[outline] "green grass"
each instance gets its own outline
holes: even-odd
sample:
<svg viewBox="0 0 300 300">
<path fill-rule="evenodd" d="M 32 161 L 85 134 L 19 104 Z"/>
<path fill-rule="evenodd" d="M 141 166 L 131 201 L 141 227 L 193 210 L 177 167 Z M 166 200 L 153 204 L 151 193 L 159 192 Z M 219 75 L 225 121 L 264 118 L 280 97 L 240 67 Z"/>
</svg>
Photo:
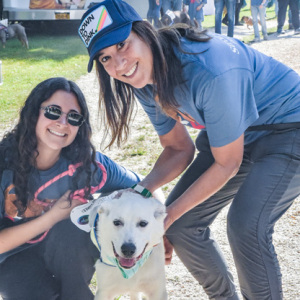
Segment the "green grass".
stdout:
<svg viewBox="0 0 300 300">
<path fill-rule="evenodd" d="M 6 45 L 6 49 L 0 49 L 0 59 L 2 62 L 2 73 L 3 83 L 0 87 L 0 126 L 16 118 L 19 109 L 34 86 L 43 80 L 51 77 L 62 76 L 74 81 L 87 72 L 87 51 L 77 35 L 62 35 L 54 36 L 44 35 L 28 36 L 29 44 L 29 50 L 23 48 L 17 39 L 9 40 Z"/>
</svg>

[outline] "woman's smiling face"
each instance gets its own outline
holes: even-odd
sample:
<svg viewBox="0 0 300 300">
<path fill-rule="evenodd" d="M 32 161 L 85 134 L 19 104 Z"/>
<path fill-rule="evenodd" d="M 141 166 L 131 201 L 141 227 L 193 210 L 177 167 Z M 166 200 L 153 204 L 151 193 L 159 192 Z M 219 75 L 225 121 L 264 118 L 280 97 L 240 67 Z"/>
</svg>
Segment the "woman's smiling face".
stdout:
<svg viewBox="0 0 300 300">
<path fill-rule="evenodd" d="M 148 84 L 153 84 L 153 56 L 150 47 L 133 32 L 132 31 L 128 38 L 124 41 L 112 46 L 106 48 L 100 51 L 98 59 L 108 74 L 112 77 L 118 80 L 131 85 L 135 88 L 142 88 Z"/>
<path fill-rule="evenodd" d="M 79 127 L 73 126 L 68 123 L 66 114 L 62 114 L 60 118 L 56 120 L 50 120 L 44 116 L 44 110 L 40 109 L 40 113 L 36 127 L 36 133 L 38 144 L 38 150 L 40 154 L 44 151 L 49 152 L 53 152 L 53 154 L 58 156 L 63 148 L 69 146 L 75 139 L 79 129 Z M 40 107 L 45 107 L 49 105 L 59 106 L 64 113 L 73 112 L 82 113 L 76 97 L 71 93 L 65 92 L 67 91 L 58 90 L 47 100 L 42 103 Z"/>
</svg>

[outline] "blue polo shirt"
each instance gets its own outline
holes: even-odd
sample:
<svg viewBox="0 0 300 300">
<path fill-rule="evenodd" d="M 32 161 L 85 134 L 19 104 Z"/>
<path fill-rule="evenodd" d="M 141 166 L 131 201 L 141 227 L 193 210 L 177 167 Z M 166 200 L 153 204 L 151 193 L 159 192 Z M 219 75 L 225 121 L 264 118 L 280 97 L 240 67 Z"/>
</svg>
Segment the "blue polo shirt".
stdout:
<svg viewBox="0 0 300 300">
<path fill-rule="evenodd" d="M 297 73 L 285 65 L 265 55 L 235 39 L 217 34 L 212 34 L 212 39 L 207 42 L 194 42 L 182 38 L 181 45 L 185 52 L 196 54 L 187 54 L 175 49 L 176 54 L 180 61 L 183 68 L 183 76 L 185 83 L 175 88 L 174 95 L 179 105 L 178 116 L 183 124 L 207 131 L 211 147 L 220 147 L 231 143 L 245 132 L 245 144 L 251 143 L 268 132 L 246 132 L 247 128 L 252 125 L 295 122 L 300 121 L 300 78 Z M 169 132 L 174 126 L 176 121 L 165 115 L 156 103 L 153 96 L 153 85 L 148 85 L 141 89 L 135 89 L 135 94 L 149 117 L 159 135 L 163 135 Z"/>
</svg>

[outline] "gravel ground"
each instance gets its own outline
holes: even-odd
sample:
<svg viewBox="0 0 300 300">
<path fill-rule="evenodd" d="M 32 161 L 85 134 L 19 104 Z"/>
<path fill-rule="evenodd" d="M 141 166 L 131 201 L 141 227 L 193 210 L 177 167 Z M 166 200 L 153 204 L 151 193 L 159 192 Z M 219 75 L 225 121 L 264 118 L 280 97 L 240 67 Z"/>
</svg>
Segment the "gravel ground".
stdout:
<svg viewBox="0 0 300 300">
<path fill-rule="evenodd" d="M 300 300 L 300 250 L 299 246 L 300 238 L 300 202 L 298 197 L 293 205 L 283 217 L 276 224 L 274 236 L 274 242 L 279 260 L 281 265 L 284 296 L 284 300 Z M 174 300 L 197 299 L 201 300 L 208 299 L 202 288 L 189 273 L 175 254 L 175 256 L 170 266 L 166 266 L 167 288 L 170 300 Z M 300 74 L 300 35 L 295 36 L 291 30 L 285 35 L 280 36 L 270 35 L 270 40 L 250 45 L 254 48 L 280 61 L 293 68 Z M 77 82 L 83 90 L 93 113 L 92 116 L 95 127 L 94 132 L 94 143 L 99 145 L 101 134 L 97 128 L 97 112 L 96 104 L 98 92 L 96 79 L 94 73 L 81 77 Z M 233 274 L 236 285 L 238 286 L 238 282 L 233 260 L 226 234 L 226 222 L 227 208 L 222 211 L 212 226 L 212 231 L 221 248 Z M 133 125 L 132 135 L 129 142 L 134 140 L 135 134 L 135 129 L 139 124 L 144 123 L 149 124 L 147 118 L 140 108 Z M 106 151 L 108 155 L 117 161 L 120 156 L 121 151 L 114 148 L 110 151 Z M 243 29 L 239 27 L 235 36 L 241 39 L 245 35 L 250 33 L 245 25 Z M 126 166 L 135 170 L 137 162 L 122 161 Z M 148 130 L 152 130 L 150 126 L 146 126 Z"/>
</svg>

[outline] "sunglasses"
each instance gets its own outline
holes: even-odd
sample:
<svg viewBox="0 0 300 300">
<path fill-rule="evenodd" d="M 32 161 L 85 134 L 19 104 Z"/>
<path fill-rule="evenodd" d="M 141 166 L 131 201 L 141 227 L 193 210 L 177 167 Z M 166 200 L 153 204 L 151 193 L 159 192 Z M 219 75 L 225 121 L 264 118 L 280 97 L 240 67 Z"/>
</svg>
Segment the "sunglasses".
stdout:
<svg viewBox="0 0 300 300">
<path fill-rule="evenodd" d="M 81 126 L 85 120 L 84 121 L 84 117 L 80 114 L 76 112 L 72 112 L 66 113 L 63 112 L 60 107 L 53 105 L 48 105 L 50 106 L 42 107 L 41 108 L 43 111 L 44 109 L 44 116 L 48 119 L 53 120 L 57 120 L 63 115 L 61 114 L 66 114 L 67 116 L 67 121 L 70 125 L 75 126 Z"/>
</svg>

